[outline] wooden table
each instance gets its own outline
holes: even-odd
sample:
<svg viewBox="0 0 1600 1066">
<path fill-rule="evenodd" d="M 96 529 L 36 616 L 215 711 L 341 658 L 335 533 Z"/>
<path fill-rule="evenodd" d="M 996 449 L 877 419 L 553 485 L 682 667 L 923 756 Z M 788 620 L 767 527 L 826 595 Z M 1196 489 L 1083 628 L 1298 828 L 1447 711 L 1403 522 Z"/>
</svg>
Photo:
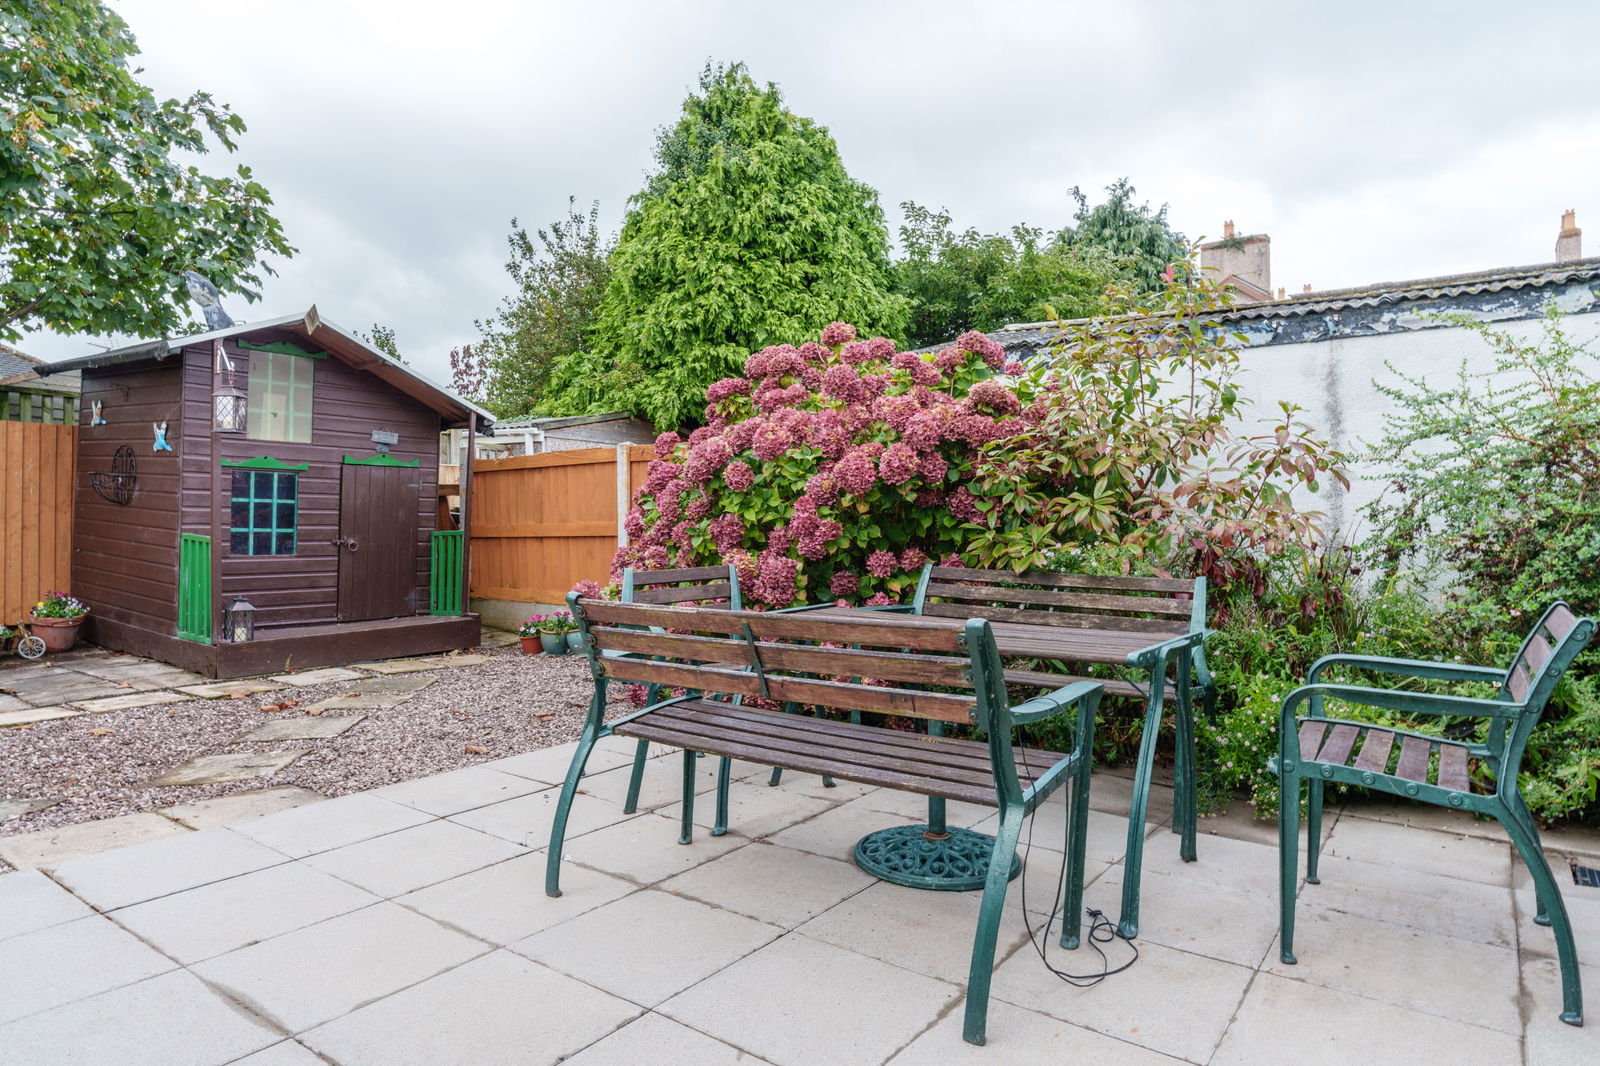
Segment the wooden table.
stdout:
<svg viewBox="0 0 1600 1066">
<path fill-rule="evenodd" d="M 1104 679 L 1107 693 L 1135 696 L 1146 701 L 1146 715 L 1136 766 L 1128 829 L 1119 932 L 1130 937 L 1137 934 L 1143 846 L 1154 753 L 1167 697 L 1174 698 L 1180 769 L 1174 812 L 1194 811 L 1194 730 L 1190 684 L 1190 648 L 1175 648 L 1170 655 L 1162 649 L 1182 639 L 1147 632 L 991 621 L 999 652 L 1006 657 L 1122 666 L 1143 675 L 1141 679 Z M 912 619 L 925 626 L 960 630 L 966 621 L 958 617 L 907 614 L 896 610 L 820 605 L 793 609 L 823 618 L 867 624 L 904 624 Z M 1187 862 L 1196 858 L 1193 814 L 1174 815 L 1173 832 L 1180 833 L 1180 857 Z M 1007 681 L 1049 687 L 1068 684 L 1075 677 L 1022 670 L 1006 671 Z M 933 832 L 944 828 L 944 802 L 930 801 L 929 828 Z M 1182 773 L 1184 757 L 1191 765 L 1189 774 Z M 1173 680 L 1167 680 L 1169 662 L 1175 668 Z"/>
</svg>

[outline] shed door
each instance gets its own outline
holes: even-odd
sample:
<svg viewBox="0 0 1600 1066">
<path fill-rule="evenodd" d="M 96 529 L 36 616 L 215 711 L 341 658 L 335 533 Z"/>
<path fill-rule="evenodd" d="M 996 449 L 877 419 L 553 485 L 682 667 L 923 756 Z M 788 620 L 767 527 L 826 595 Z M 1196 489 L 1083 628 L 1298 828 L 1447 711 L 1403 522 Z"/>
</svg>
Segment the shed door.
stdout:
<svg viewBox="0 0 1600 1066">
<path fill-rule="evenodd" d="M 418 520 L 417 467 L 346 464 L 342 466 L 339 540 L 338 620 L 355 621 L 414 615 L 418 582 L 417 524 Z"/>
</svg>

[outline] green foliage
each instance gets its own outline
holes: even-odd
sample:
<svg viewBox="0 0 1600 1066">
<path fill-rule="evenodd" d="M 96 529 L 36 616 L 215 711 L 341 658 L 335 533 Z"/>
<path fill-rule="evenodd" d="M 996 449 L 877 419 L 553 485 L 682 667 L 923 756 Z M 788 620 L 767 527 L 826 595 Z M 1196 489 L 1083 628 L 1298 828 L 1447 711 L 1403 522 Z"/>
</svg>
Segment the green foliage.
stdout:
<svg viewBox="0 0 1600 1066">
<path fill-rule="evenodd" d="M 1551 600 L 1566 599 L 1581 613 L 1600 609 L 1600 415 L 1600 359 L 1566 335 L 1553 305 L 1543 319 L 1540 339 L 1522 342 L 1510 333 L 1461 316 L 1448 321 L 1477 333 L 1497 353 L 1493 370 L 1473 375 L 1464 361 L 1453 384 L 1440 388 L 1400 373 L 1401 387 L 1378 386 L 1397 406 L 1375 455 L 1389 465 L 1393 494 L 1369 508 L 1375 561 L 1388 573 L 1415 568 L 1429 575 L 1454 576 L 1452 597 L 1487 611 L 1489 625 L 1502 610 L 1515 618 L 1535 617 Z"/>
<path fill-rule="evenodd" d="M 368 334 L 357 331 L 357 336 L 366 341 L 379 351 L 400 363 L 409 363 L 399 352 L 395 331 L 392 327 L 387 327 L 375 323 Z"/>
<path fill-rule="evenodd" d="M 569 198 L 567 216 L 535 231 L 534 238 L 513 218 L 506 269 L 516 285 L 516 293 L 503 301 L 498 314 L 477 324 L 483 339 L 466 358 L 476 358 L 483 368 L 485 405 L 499 417 L 513 417 L 542 411 L 554 367 L 584 350 L 590 328 L 611 274 L 610 260 L 616 240 L 600 232 L 597 201 L 585 215 L 575 208 L 575 198 Z M 562 393 L 572 396 L 569 366 Z M 588 408 L 593 399 L 585 397 L 581 406 Z"/>
<path fill-rule="evenodd" d="M 903 257 L 894 264 L 895 290 L 910 301 L 909 345 L 922 347 L 944 342 L 967 330 L 992 331 L 1008 323 L 1077 318 L 1094 314 L 1106 285 L 1125 278 L 1108 252 L 1090 244 L 1066 245 L 1057 238 L 1041 244 L 1043 230 L 1023 225 L 1013 226 L 1009 234 L 983 234 L 974 229 L 954 233 L 949 215 L 908 202 L 901 204 L 906 219 L 899 232 Z"/>
<path fill-rule="evenodd" d="M 1057 239 L 1067 246 L 1090 245 L 1104 250 L 1117 259 L 1132 276 L 1140 290 L 1156 290 L 1162 286 L 1161 275 L 1170 265 L 1186 258 L 1188 253 L 1184 236 L 1171 228 L 1167 221 L 1167 204 L 1152 213 L 1148 203 L 1136 204 L 1132 201 L 1136 192 L 1125 177 L 1107 187 L 1108 200 L 1092 207 L 1080 189 L 1074 186 L 1070 192 L 1077 204 L 1074 225 L 1062 230 Z"/>
<path fill-rule="evenodd" d="M 612 274 L 594 319 L 587 352 L 563 359 L 549 382 L 547 410 L 564 415 L 627 407 L 667 429 L 700 419 L 707 386 L 738 371 L 747 353 L 799 336 L 814 335 L 831 320 L 844 320 L 892 337 L 904 333 L 907 301 L 890 291 L 887 235 L 875 191 L 849 176 L 826 129 L 786 109 L 776 85 L 759 87 L 739 63 L 705 69 L 678 122 L 658 136 L 656 171 L 633 201 L 611 262 Z"/>
<path fill-rule="evenodd" d="M 92 0 L 14 0 L 0 9 L 0 338 L 14 340 L 26 329 L 156 336 L 189 327 L 188 297 L 181 273 L 194 268 L 223 291 L 257 299 L 263 254 L 293 255 L 270 211 L 271 197 L 242 165 L 232 176 L 210 176 L 173 156 L 208 151 L 213 139 L 229 152 L 245 128 L 242 118 L 201 91 L 181 100 L 158 101 L 127 66 L 139 48 L 123 19 Z"/>
</svg>

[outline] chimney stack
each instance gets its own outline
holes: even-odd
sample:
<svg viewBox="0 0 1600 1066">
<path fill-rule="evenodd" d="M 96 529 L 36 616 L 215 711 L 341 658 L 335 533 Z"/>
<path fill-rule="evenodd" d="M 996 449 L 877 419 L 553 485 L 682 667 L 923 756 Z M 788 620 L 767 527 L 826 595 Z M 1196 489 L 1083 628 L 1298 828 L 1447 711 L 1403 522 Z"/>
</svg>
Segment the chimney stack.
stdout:
<svg viewBox="0 0 1600 1066">
<path fill-rule="evenodd" d="M 1223 235 L 1221 239 L 1200 245 L 1200 265 L 1203 270 L 1213 275 L 1225 286 L 1233 289 L 1239 299 L 1246 301 L 1263 301 L 1272 299 L 1270 272 L 1270 239 L 1266 234 L 1236 235 L 1235 222 L 1228 220 L 1223 223 Z"/>
<path fill-rule="evenodd" d="M 1231 220 L 1224 221 L 1224 239 L 1230 239 L 1234 237 L 1235 233 L 1235 223 Z"/>
<path fill-rule="evenodd" d="M 1562 263 L 1575 262 L 1582 258 L 1581 241 L 1581 230 L 1577 227 L 1575 219 L 1575 210 L 1569 209 L 1563 213 L 1561 228 L 1556 245 L 1556 261 Z"/>
</svg>

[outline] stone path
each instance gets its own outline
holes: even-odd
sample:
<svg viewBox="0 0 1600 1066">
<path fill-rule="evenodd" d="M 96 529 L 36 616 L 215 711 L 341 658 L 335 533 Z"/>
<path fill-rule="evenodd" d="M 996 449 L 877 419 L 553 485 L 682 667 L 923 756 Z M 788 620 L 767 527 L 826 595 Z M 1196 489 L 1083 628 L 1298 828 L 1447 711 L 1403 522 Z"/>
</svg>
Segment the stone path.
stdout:
<svg viewBox="0 0 1600 1066">
<path fill-rule="evenodd" d="M 763 1063 L 785 1066 L 932 1066 L 1066 1061 L 1223 1066 L 1283 1061 L 1561 1065 L 1600 1061 L 1600 894 L 1565 886 L 1589 980 L 1590 1026 L 1561 1025 L 1550 931 L 1534 925 L 1531 882 L 1491 827 L 1429 809 L 1377 804 L 1330 810 L 1321 884 L 1302 888 L 1298 966 L 1280 966 L 1276 946 L 1276 848 L 1261 838 L 1271 829 L 1236 817 L 1205 820 L 1196 864 L 1177 861 L 1169 788 L 1155 788 L 1137 963 L 1091 988 L 1074 988 L 1051 977 L 1027 940 L 1044 923 L 1065 817 L 1059 798 L 1034 816 L 1025 905 L 1014 891 L 1003 922 L 986 1048 L 960 1041 L 964 983 L 977 894 L 920 892 L 874 881 L 848 861 L 860 833 L 917 817 L 917 798 L 792 774 L 769 789 L 764 768 L 736 762 L 731 832 L 677 845 L 678 760 L 652 761 L 639 814 L 621 814 L 632 744 L 610 739 L 595 752 L 563 854 L 563 896 L 543 895 L 544 843 L 570 744 L 146 843 L 0 878 L 0 1059 L 31 1064 L 151 1061 L 209 1064 L 569 1063 L 578 1066 Z M 1110 771 L 1096 774 L 1091 792 L 1087 904 L 1116 914 L 1129 783 Z M 1600 833 L 1564 833 L 1566 853 L 1600 860 Z M 1079 972 L 1100 967 L 1097 956 L 1050 947 L 1051 963 Z M 952 803 L 951 822 L 981 826 L 990 811 Z M 694 785 L 704 798 L 714 784 L 714 761 L 705 759 Z"/>
</svg>

